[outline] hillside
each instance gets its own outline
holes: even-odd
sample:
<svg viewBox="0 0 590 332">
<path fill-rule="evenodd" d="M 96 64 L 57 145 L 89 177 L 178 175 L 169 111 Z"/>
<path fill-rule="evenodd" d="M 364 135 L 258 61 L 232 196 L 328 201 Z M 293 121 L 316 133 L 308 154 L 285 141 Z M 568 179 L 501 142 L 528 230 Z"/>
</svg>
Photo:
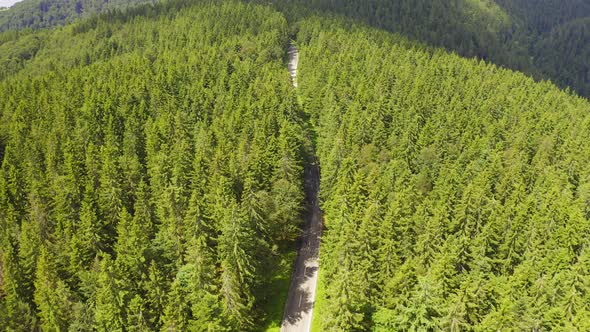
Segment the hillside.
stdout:
<svg viewBox="0 0 590 332">
<path fill-rule="evenodd" d="M 590 29 L 586 19 L 590 17 L 590 4 L 583 0 L 544 0 L 540 1 L 520 0 L 459 0 L 443 1 L 421 0 L 297 0 L 278 2 L 278 7 L 285 6 L 284 12 L 288 15 L 298 11 L 297 17 L 313 15 L 317 13 L 342 15 L 359 21 L 371 26 L 402 34 L 410 39 L 445 48 L 465 57 L 477 57 L 505 67 L 524 72 L 538 79 L 550 79 L 563 88 L 568 87 L 587 97 L 590 96 L 590 63 L 587 56 L 590 51 L 587 34 Z M 567 40 L 557 39 L 557 34 Z M 572 24 L 576 26 L 572 32 Z"/>
<path fill-rule="evenodd" d="M 535 64 L 541 68 L 545 68 L 548 77 L 553 78 L 562 84 L 563 87 L 571 87 L 583 96 L 590 97 L 590 16 L 583 18 L 579 19 L 557 26 L 539 40 L 535 49 Z"/>
<path fill-rule="evenodd" d="M 300 72 L 298 77 L 300 97 L 318 132 L 317 147 L 322 173 L 321 192 L 326 225 L 320 259 L 320 305 L 315 312 L 317 331 L 416 331 L 421 330 L 474 331 L 590 330 L 590 242 L 589 238 L 590 196 L 590 150 L 586 147 L 590 136 L 590 104 L 584 99 L 564 93 L 548 83 L 538 84 L 523 75 L 480 62 L 421 47 L 398 36 L 323 18 L 312 18 L 299 24 Z"/>
<path fill-rule="evenodd" d="M 240 1 L 176 0 L 82 19 L 60 28 L 35 31 L 12 31 L 0 34 L 0 325 L 9 331 L 55 330 L 82 331 L 259 331 L 269 327 L 277 329 L 286 298 L 283 289 L 306 214 L 319 218 L 315 182 L 305 184 L 305 170 L 320 171 L 319 201 L 325 226 L 320 250 L 319 277 L 313 327 L 318 331 L 405 331 L 590 330 L 590 102 L 554 85 L 479 59 L 467 58 L 431 45 L 407 31 L 396 33 L 326 9 L 245 3 Z M 470 8 L 480 13 L 467 21 L 438 22 L 435 14 L 428 25 L 461 30 L 469 26 L 472 38 L 480 38 L 476 23 L 486 19 L 498 23 L 488 36 L 511 26 L 541 23 L 533 17 L 509 15 L 505 5 L 479 6 L 484 2 L 470 1 Z M 569 22 L 553 21 L 539 33 L 553 32 L 537 41 L 557 44 L 570 51 L 584 35 L 585 18 L 579 17 Z M 287 54 L 292 41 L 299 51 L 296 90 L 291 83 Z M 567 59 L 582 59 L 574 51 Z"/>
<path fill-rule="evenodd" d="M 268 8 L 238 4 L 196 4 L 188 8 L 179 2 L 132 16 L 88 21 L 49 33 L 33 34 L 24 38 L 39 39 L 41 48 L 23 67 L 0 83 L 0 222 L 1 228 L 0 263 L 0 325 L 10 330 L 87 330 L 110 331 L 133 330 L 251 330 L 265 323 L 273 276 L 298 233 L 302 200 L 303 133 L 288 74 L 283 67 L 282 56 L 287 40 L 285 18 Z"/>
<path fill-rule="evenodd" d="M 519 19 L 520 23 L 525 26 L 531 31 L 541 34 L 545 34 L 550 32 L 555 28 L 568 22 L 590 16 L 590 2 L 583 0 L 570 0 L 566 1 L 560 0 L 541 0 L 537 1 L 521 0 L 495 0 L 499 5 Z"/>
<path fill-rule="evenodd" d="M 583 0 L 546 0 L 540 1 L 518 0 L 461 0 L 443 1 L 421 0 L 293 0 L 272 3 L 288 17 L 298 17 L 320 12 L 342 15 L 359 20 L 369 25 L 402 34 L 409 38 L 448 49 L 466 57 L 475 57 L 530 74 L 538 79 L 550 79 L 563 88 L 569 87 L 586 97 L 590 97 L 590 66 L 587 55 L 590 51 L 588 40 L 590 4 Z M 83 17 L 87 17 L 110 11 L 124 10 L 142 3 L 156 3 L 156 0 L 83 0 L 75 1 L 53 0 L 24 0 L 8 10 L 0 12 L 0 31 L 31 28 L 36 29 L 62 25 Z M 268 5 L 267 1 L 251 0 L 258 3 Z"/>
<path fill-rule="evenodd" d="M 0 32 L 9 30 L 20 29 L 36 29 L 53 27 L 73 22 L 75 20 L 82 17 L 88 17 L 102 13 L 111 10 L 123 10 L 141 4 L 157 2 L 153 0 L 79 0 L 75 1 L 57 0 L 25 0 L 17 3 L 5 11 L 0 10 Z"/>
</svg>

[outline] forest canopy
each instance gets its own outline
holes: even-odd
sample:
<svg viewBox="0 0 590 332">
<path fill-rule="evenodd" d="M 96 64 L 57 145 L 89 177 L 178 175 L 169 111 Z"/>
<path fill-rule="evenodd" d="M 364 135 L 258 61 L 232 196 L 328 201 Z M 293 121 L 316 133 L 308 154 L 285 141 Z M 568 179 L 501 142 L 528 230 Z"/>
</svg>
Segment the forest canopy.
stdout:
<svg viewBox="0 0 590 332">
<path fill-rule="evenodd" d="M 583 0 L 449 0 L 445 1 L 419 0 L 279 0 L 271 3 L 291 21 L 296 21 L 303 17 L 319 13 L 343 15 L 360 21 L 375 27 L 402 34 L 406 37 L 450 50 L 467 57 L 477 57 L 496 64 L 524 72 L 538 79 L 550 79 L 563 88 L 569 87 L 584 96 L 590 97 L 590 31 L 590 3 Z M 75 1 L 53 0 L 25 0 L 0 13 L 0 31 L 48 28 L 70 23 L 81 18 L 94 16 L 102 13 L 106 15 L 118 15 L 139 5 L 147 3 L 156 4 L 157 0 L 81 0 Z M 248 0 L 252 2 L 268 5 L 269 1 Z"/>
<path fill-rule="evenodd" d="M 288 38 L 285 17 L 267 8 L 233 2 L 226 4 L 198 4 L 188 7 L 180 3 L 157 7 L 145 7 L 131 16 L 94 19 L 48 33 L 30 34 L 12 41 L 18 45 L 38 40 L 36 54 L 0 81 L 0 213 L 0 326 L 16 331 L 47 330 L 143 331 L 148 330 L 249 330 L 259 327 L 266 318 L 262 306 L 269 298 L 267 288 L 281 258 L 282 249 L 298 236 L 302 198 L 303 133 L 295 97 L 282 62 L 283 50 Z M 6 43 L 1 46 L 4 57 L 11 46 Z"/>
<path fill-rule="evenodd" d="M 48 28 L 71 23 L 78 18 L 89 17 L 105 12 L 116 10 L 124 10 L 141 4 L 150 3 L 155 3 L 155 0 L 78 0 L 74 1 L 54 0 L 25 0 L 17 3 L 5 10 L 0 10 L 0 31 L 20 29 L 33 29 Z"/>
<path fill-rule="evenodd" d="M 316 16 L 300 23 L 297 38 L 302 60 L 298 92 L 318 134 L 317 149 L 322 172 L 321 191 L 326 229 L 320 256 L 321 276 L 320 307 L 315 312 L 321 331 L 421 331 L 590 330 L 590 150 L 586 147 L 590 136 L 590 105 L 585 99 L 565 93 L 548 83 L 540 84 L 523 75 L 476 60 L 469 60 L 438 50 L 423 48 L 397 36 Z"/>
<path fill-rule="evenodd" d="M 271 287 L 279 267 L 294 250 L 304 214 L 304 169 L 317 155 L 321 172 L 320 196 L 325 226 L 320 258 L 320 282 L 314 315 L 320 331 L 405 331 L 590 330 L 590 103 L 584 97 L 484 60 L 459 55 L 479 55 L 493 62 L 528 48 L 509 48 L 506 40 L 517 40 L 521 27 L 535 31 L 535 42 L 559 46 L 548 57 L 567 58 L 569 69 L 549 60 L 546 69 L 563 68 L 549 75 L 573 80 L 587 64 L 577 41 L 587 37 L 585 7 L 560 6 L 554 19 L 527 11 L 526 1 L 469 1 L 468 11 L 457 11 L 464 1 L 438 2 L 416 1 L 382 2 L 394 6 L 397 19 L 377 10 L 380 2 L 315 1 L 313 11 L 294 2 L 264 5 L 237 1 L 192 1 L 176 0 L 93 16 L 56 29 L 10 31 L 0 34 L 0 325 L 9 331 L 260 331 L 269 321 L 269 303 L 281 304 Z M 296 90 L 291 86 L 285 52 L 292 41 L 301 52 Z M 433 45 L 425 43 L 446 31 L 460 31 L 470 38 L 448 36 Z M 456 12 L 451 25 L 435 13 Z M 471 40 L 459 54 L 435 46 L 454 50 L 464 40 Z M 410 25 L 428 13 L 424 26 Z M 330 12 L 337 3 L 345 16 Z M 480 32 L 482 19 L 490 29 Z"/>
<path fill-rule="evenodd" d="M 289 16 L 303 17 L 320 13 L 342 15 L 381 29 L 401 34 L 408 38 L 457 52 L 460 56 L 480 58 L 505 67 L 524 72 L 538 79 L 550 79 L 563 88 L 569 87 L 584 96 L 590 97 L 590 48 L 589 35 L 590 2 L 582 0 L 449 0 L 443 1 L 423 0 L 294 0 L 277 2 L 277 6 Z"/>
</svg>

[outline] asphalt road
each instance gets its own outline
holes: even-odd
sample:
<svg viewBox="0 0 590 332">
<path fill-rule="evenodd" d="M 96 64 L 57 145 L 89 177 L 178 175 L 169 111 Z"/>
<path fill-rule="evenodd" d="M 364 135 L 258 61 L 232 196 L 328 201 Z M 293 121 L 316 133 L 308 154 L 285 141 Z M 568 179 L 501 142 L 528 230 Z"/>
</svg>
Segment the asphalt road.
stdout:
<svg viewBox="0 0 590 332">
<path fill-rule="evenodd" d="M 297 74 L 297 70 L 299 59 L 299 53 L 296 47 L 292 44 L 289 46 L 288 53 L 289 59 L 288 66 L 288 70 L 291 76 L 294 88 L 295 87 L 297 87 L 297 79 L 296 81 Z"/>
<path fill-rule="evenodd" d="M 322 216 L 318 202 L 319 180 L 319 170 L 317 162 L 305 168 L 305 178 L 307 209 L 305 219 L 304 231 L 300 239 L 300 245 L 297 258 L 295 264 L 281 328 L 281 332 L 310 332 L 318 274 L 319 264 L 319 254 L 322 226 Z"/>
<path fill-rule="evenodd" d="M 322 228 L 322 216 L 318 201 L 319 183 L 319 169 L 317 161 L 305 167 L 305 182 L 306 208 L 304 228 L 299 241 L 298 255 L 295 263 L 281 328 L 281 332 L 310 332 L 312 319 L 319 266 L 319 252 Z M 299 58 L 298 50 L 292 44 L 288 50 L 289 58 L 288 69 L 291 75 L 294 87 L 297 87 L 296 77 Z"/>
</svg>

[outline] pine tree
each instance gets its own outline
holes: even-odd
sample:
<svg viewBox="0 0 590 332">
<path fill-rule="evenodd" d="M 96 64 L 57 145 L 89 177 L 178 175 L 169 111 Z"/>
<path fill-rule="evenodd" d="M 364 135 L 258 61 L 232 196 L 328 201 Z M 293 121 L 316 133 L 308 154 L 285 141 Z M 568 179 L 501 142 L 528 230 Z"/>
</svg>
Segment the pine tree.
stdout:
<svg viewBox="0 0 590 332">
<path fill-rule="evenodd" d="M 191 279 L 193 279 L 194 271 L 194 265 L 191 264 L 181 267 L 175 278 L 168 296 L 168 302 L 164 310 L 163 325 L 163 330 L 168 331 L 183 331 L 187 329 L 191 315 L 191 308 L 189 295 L 191 290 Z"/>
<path fill-rule="evenodd" d="M 121 183 L 121 171 L 119 165 L 119 152 L 118 143 L 113 134 L 109 134 L 105 145 L 101 147 L 100 155 L 102 162 L 100 172 L 100 185 L 98 189 L 98 205 L 100 208 L 101 221 L 100 223 L 102 236 L 100 240 L 100 246 L 108 250 L 112 248 L 113 241 L 116 237 L 116 227 L 119 216 L 123 208 L 123 195 Z"/>
<path fill-rule="evenodd" d="M 103 254 L 98 277 L 98 286 L 96 290 L 95 309 L 95 324 L 94 328 L 99 331 L 124 331 L 125 322 L 124 311 L 122 307 L 124 294 L 119 288 L 116 283 L 116 277 L 112 260 L 108 254 Z"/>
<path fill-rule="evenodd" d="M 18 262 L 17 256 L 14 248 L 8 238 L 4 238 L 2 244 L 2 249 L 0 253 L 2 268 L 2 316 L 0 319 L 8 329 L 16 331 L 26 331 L 35 329 L 37 325 L 37 318 L 30 303 L 27 302 L 23 296 L 22 283 L 22 276 Z"/>
<path fill-rule="evenodd" d="M 26 297 L 28 301 L 32 301 L 33 298 L 35 274 L 37 269 L 37 263 L 42 245 L 43 241 L 41 237 L 41 232 L 36 221 L 24 221 L 21 225 L 21 231 L 19 243 L 19 253 L 18 251 L 20 269 L 22 278 L 20 281 L 23 293 Z"/>
<path fill-rule="evenodd" d="M 226 206 L 221 224 L 221 234 L 218 240 L 218 256 L 220 260 L 221 272 L 221 288 L 223 311 L 232 327 L 238 329 L 250 329 L 253 324 L 252 317 L 249 313 L 254 303 L 254 299 L 251 292 L 252 279 L 255 275 L 256 264 L 251 240 L 256 236 L 247 218 L 242 214 L 238 205 L 230 200 Z"/>
<path fill-rule="evenodd" d="M 189 251 L 187 253 L 187 260 L 194 266 L 194 270 L 190 285 L 190 293 L 192 317 L 189 321 L 189 329 L 197 331 L 223 331 L 228 329 L 227 325 L 222 320 L 221 309 L 222 307 L 219 294 L 219 287 L 217 279 L 216 267 L 214 253 L 208 245 L 205 236 L 201 236 L 194 238 L 190 241 Z"/>
<path fill-rule="evenodd" d="M 74 299 L 72 293 L 66 283 L 60 277 L 53 256 L 56 256 L 51 253 L 43 245 L 40 249 L 40 253 L 37 265 L 35 284 L 35 292 L 34 296 L 41 320 L 41 329 L 46 330 L 64 331 L 67 330 L 73 316 L 72 307 Z"/>
<path fill-rule="evenodd" d="M 127 319 L 126 330 L 133 332 L 142 332 L 151 330 L 146 319 L 145 314 L 145 310 L 144 301 L 139 295 L 135 295 L 128 305 L 127 314 Z"/>
<path fill-rule="evenodd" d="M 87 181 L 80 212 L 80 221 L 75 232 L 73 233 L 70 246 L 71 258 L 70 264 L 72 271 L 77 271 L 84 267 L 89 266 L 93 259 L 100 249 L 106 249 L 103 245 L 103 237 L 107 236 L 101 231 L 100 216 L 98 209 L 98 204 L 95 191 L 92 182 Z"/>
<path fill-rule="evenodd" d="M 148 270 L 148 279 L 143 282 L 143 291 L 145 294 L 146 304 L 146 315 L 149 325 L 155 329 L 159 329 L 162 325 L 162 318 L 167 298 L 166 282 L 161 272 L 156 265 L 154 261 L 151 261 Z"/>
</svg>

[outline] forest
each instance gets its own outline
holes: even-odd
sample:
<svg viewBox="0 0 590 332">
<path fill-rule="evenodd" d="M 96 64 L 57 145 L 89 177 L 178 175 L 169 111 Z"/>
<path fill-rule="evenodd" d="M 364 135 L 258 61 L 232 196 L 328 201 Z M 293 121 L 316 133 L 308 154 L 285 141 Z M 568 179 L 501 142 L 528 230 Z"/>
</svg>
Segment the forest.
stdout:
<svg viewBox="0 0 590 332">
<path fill-rule="evenodd" d="M 305 216 L 304 170 L 317 156 L 321 172 L 320 198 L 325 227 L 320 252 L 320 274 L 312 331 L 590 331 L 590 102 L 575 91 L 589 82 L 580 75 L 587 66 L 587 13 L 582 0 L 568 0 L 565 5 L 547 0 L 533 13 L 524 0 L 473 1 L 427 2 L 382 2 L 395 6 L 391 17 L 376 8 L 380 1 L 313 0 L 266 4 L 247 1 L 171 0 L 90 15 L 51 29 L 11 29 L 0 34 L 0 325 L 7 331 L 269 331 L 286 300 L 274 287 L 286 265 L 289 270 Z M 286 51 L 292 41 L 300 51 L 296 90 L 287 70 Z M 543 77 L 557 78 L 572 88 L 563 90 Z M 408 24 L 428 13 L 429 21 L 421 26 Z M 531 44 L 510 44 L 526 35 Z M 526 54 L 543 49 L 545 58 Z M 480 26 L 493 27 L 481 35 Z"/>
<path fill-rule="evenodd" d="M 583 0 L 448 0 L 443 1 L 423 0 L 294 0 L 278 2 L 278 6 L 287 16 L 304 17 L 320 13 L 324 15 L 341 15 L 374 27 L 401 34 L 410 39 L 447 49 L 465 57 L 476 57 L 515 70 L 522 71 L 539 79 L 550 79 L 563 88 L 569 87 L 585 97 L 590 97 L 590 2 Z"/>
<path fill-rule="evenodd" d="M 563 92 L 548 83 L 537 84 L 529 77 L 476 60 L 467 60 L 440 50 L 421 47 L 397 36 L 337 21 L 316 17 L 300 23 L 297 38 L 302 60 L 298 92 L 317 132 L 317 149 L 321 167 L 321 190 L 325 227 L 320 258 L 321 290 L 314 316 L 318 331 L 582 331 L 590 330 L 590 150 L 586 147 L 590 136 L 590 105 L 586 99 Z"/>
<path fill-rule="evenodd" d="M 239 4 L 198 4 L 188 8 L 179 3 L 156 8 L 153 15 L 136 12 L 134 17 L 89 20 L 51 33 L 31 35 L 44 45 L 23 68 L 0 82 L 0 158 L 0 223 L 2 232 L 0 282 L 0 325 L 9 331 L 142 331 L 155 330 L 178 331 L 243 331 L 258 328 L 265 318 L 264 305 L 269 299 L 267 288 L 284 250 L 298 235 L 302 194 L 302 169 L 305 146 L 300 115 L 282 59 L 288 30 L 284 17 L 264 7 Z"/>
<path fill-rule="evenodd" d="M 53 0 L 25 0 L 17 3 L 8 9 L 0 12 L 0 31 L 16 30 L 21 29 L 37 29 L 54 27 L 70 23 L 80 18 L 91 17 L 104 12 L 108 12 L 117 10 L 120 11 L 137 6 L 137 5 L 157 2 L 152 0 L 79 0 L 75 1 Z"/>
<path fill-rule="evenodd" d="M 421 0 L 284 0 L 274 2 L 275 8 L 280 11 L 291 21 L 297 21 L 304 17 L 318 13 L 342 15 L 375 27 L 402 34 L 408 38 L 445 48 L 466 57 L 476 57 L 509 68 L 525 72 L 537 79 L 550 79 L 563 88 L 569 87 L 585 97 L 590 97 L 590 20 L 590 2 L 583 0 L 448 0 L 443 1 Z M 5 11 L 0 11 L 0 31 L 12 31 L 20 29 L 35 29 L 53 27 L 98 14 L 116 15 L 145 3 L 156 3 L 156 0 L 81 0 L 75 1 L 53 0 L 25 0 Z M 268 4 L 266 0 L 248 0 L 255 3 Z"/>
</svg>

